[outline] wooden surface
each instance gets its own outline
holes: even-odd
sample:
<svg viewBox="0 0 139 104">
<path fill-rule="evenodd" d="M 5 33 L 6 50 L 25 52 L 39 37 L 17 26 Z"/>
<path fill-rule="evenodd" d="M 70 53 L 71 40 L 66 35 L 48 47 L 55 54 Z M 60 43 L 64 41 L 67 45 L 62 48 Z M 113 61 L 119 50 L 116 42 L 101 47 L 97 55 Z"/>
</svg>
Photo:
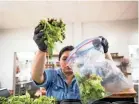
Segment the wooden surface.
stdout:
<svg viewBox="0 0 139 104">
<path fill-rule="evenodd" d="M 136 95 L 136 91 L 133 89 L 127 89 L 129 90 L 125 90 L 118 93 L 113 94 L 110 96 L 106 98 L 134 98 Z"/>
<path fill-rule="evenodd" d="M 113 59 L 121 59 L 125 56 L 112 56 Z"/>
</svg>

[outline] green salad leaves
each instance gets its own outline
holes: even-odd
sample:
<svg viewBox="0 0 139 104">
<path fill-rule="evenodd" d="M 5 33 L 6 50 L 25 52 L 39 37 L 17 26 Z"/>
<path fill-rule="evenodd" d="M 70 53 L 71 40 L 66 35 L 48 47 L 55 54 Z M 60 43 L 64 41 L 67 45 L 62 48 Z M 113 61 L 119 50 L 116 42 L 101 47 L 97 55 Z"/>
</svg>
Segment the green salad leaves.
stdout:
<svg viewBox="0 0 139 104">
<path fill-rule="evenodd" d="M 41 97 L 34 99 L 29 97 L 31 96 L 27 93 L 25 94 L 27 95 L 17 96 L 11 96 L 8 98 L 0 97 L 0 104 L 56 104 L 56 99 L 52 97 L 43 96 L 39 96 Z"/>
<path fill-rule="evenodd" d="M 48 47 L 48 51 L 50 58 L 51 58 L 53 54 L 53 50 L 56 42 L 61 42 L 62 44 L 62 42 L 65 38 L 65 26 L 66 26 L 63 22 L 62 20 L 52 19 L 47 18 L 49 19 L 47 20 L 41 20 L 39 24 L 39 25 L 42 30 L 40 31 L 44 32 L 44 36 L 43 39 L 45 43 Z"/>
<path fill-rule="evenodd" d="M 76 72 L 75 76 L 77 80 L 79 87 L 80 91 L 81 99 L 83 102 L 83 104 L 87 104 L 88 101 L 101 99 L 102 98 L 106 96 L 105 90 L 103 86 L 101 84 L 102 78 L 96 75 L 84 76 L 83 77 L 81 76 L 77 73 Z"/>
</svg>

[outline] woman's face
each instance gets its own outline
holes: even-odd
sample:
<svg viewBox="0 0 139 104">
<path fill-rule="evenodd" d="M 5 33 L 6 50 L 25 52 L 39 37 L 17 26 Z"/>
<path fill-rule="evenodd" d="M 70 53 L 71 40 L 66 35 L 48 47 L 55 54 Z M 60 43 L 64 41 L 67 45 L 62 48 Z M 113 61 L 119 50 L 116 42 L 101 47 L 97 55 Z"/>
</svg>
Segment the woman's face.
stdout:
<svg viewBox="0 0 139 104">
<path fill-rule="evenodd" d="M 68 66 L 66 60 L 68 57 L 71 51 L 65 51 L 62 55 L 60 59 L 60 66 L 62 70 L 63 73 L 68 74 L 73 74 L 73 73 L 72 69 Z"/>
</svg>

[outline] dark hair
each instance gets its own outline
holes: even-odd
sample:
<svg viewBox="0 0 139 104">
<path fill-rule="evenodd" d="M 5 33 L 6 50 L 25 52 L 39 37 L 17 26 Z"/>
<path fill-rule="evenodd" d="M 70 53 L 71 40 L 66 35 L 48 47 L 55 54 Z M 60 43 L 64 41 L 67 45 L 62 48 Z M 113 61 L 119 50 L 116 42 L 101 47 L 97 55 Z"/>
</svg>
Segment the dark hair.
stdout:
<svg viewBox="0 0 139 104">
<path fill-rule="evenodd" d="M 71 51 L 75 48 L 72 46 L 65 46 L 64 49 L 63 47 L 59 53 L 59 61 L 62 55 L 65 51 Z"/>
</svg>

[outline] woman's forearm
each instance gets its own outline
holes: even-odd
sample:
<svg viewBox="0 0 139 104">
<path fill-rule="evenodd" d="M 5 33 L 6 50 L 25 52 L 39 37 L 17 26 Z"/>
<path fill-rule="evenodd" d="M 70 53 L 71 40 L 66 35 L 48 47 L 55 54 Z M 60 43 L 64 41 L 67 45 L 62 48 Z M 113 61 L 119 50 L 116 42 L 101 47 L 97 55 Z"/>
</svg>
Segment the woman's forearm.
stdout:
<svg viewBox="0 0 139 104">
<path fill-rule="evenodd" d="M 111 54 L 107 52 L 106 54 L 105 52 L 105 58 L 109 60 L 112 60 L 113 61 Z"/>
<path fill-rule="evenodd" d="M 45 63 L 46 56 L 46 52 L 43 52 L 39 50 L 36 54 L 32 67 L 32 78 L 35 82 L 39 83 L 43 83 L 44 81 L 44 74 L 43 76 Z"/>
</svg>

